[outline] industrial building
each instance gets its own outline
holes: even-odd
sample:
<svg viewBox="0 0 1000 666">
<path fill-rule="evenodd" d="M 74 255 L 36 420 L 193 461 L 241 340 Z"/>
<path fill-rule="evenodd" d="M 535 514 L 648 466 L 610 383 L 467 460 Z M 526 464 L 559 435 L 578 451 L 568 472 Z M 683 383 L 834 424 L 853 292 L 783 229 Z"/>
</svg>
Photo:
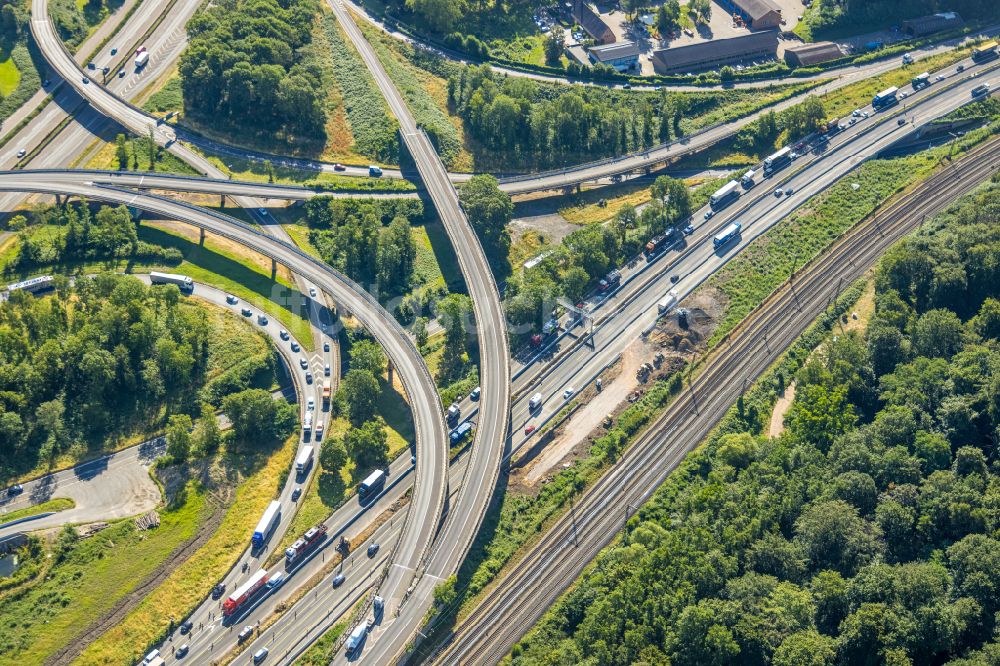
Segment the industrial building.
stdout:
<svg viewBox="0 0 1000 666">
<path fill-rule="evenodd" d="M 742 18 L 747 27 L 754 30 L 759 30 L 773 28 L 780 26 L 782 17 L 780 8 L 771 0 L 719 0 L 722 7 Z"/>
<path fill-rule="evenodd" d="M 667 74 L 682 73 L 719 67 L 729 64 L 734 64 L 755 59 L 775 57 L 778 45 L 778 31 L 766 31 L 735 38 L 715 40 L 686 46 L 656 50 L 652 54 L 652 61 L 655 71 L 659 74 Z"/>
<path fill-rule="evenodd" d="M 906 20 L 902 24 L 902 30 L 907 34 L 913 36 L 921 36 L 952 29 L 962 26 L 964 22 L 961 16 L 955 12 L 945 12 Z"/>
<path fill-rule="evenodd" d="M 640 50 L 637 44 L 630 40 L 588 48 L 589 60 L 594 64 L 601 64 L 613 67 L 621 73 L 638 66 Z"/>
<path fill-rule="evenodd" d="M 829 61 L 839 59 L 845 55 L 838 44 L 830 42 L 816 42 L 787 47 L 784 52 L 785 63 L 792 67 L 810 66 Z"/>
<path fill-rule="evenodd" d="M 598 13 L 583 0 L 573 0 L 572 17 L 583 29 L 592 38 L 600 44 L 608 44 L 616 42 L 615 34 L 611 28 L 601 17 Z"/>
</svg>

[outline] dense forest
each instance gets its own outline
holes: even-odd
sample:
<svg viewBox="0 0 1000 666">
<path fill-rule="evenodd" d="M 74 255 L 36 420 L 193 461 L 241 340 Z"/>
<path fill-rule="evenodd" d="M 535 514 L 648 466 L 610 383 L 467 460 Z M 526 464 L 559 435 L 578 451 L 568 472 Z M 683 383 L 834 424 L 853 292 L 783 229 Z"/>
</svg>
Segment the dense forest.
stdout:
<svg viewBox="0 0 1000 666">
<path fill-rule="evenodd" d="M 182 82 L 185 112 L 187 116 L 211 125 L 255 133 L 258 138 L 280 139 L 289 143 L 320 142 L 325 138 L 325 123 L 323 69 L 311 46 L 311 30 L 320 5 L 314 0 L 289 0 L 283 3 L 272 0 L 220 0 L 194 16 L 187 26 L 189 45 L 181 57 L 179 68 Z"/>
<path fill-rule="evenodd" d="M 903 19 L 926 15 L 937 12 L 958 11 L 966 20 L 977 19 L 994 19 L 1000 16 L 1000 5 L 993 0 L 814 0 L 806 15 L 806 19 L 813 30 L 833 29 L 870 30 L 890 24 L 897 24 Z"/>
<path fill-rule="evenodd" d="M 198 411 L 198 390 L 205 382 L 211 329 L 202 310 L 183 306 L 176 287 L 146 287 L 135 278 L 103 273 L 95 277 L 78 277 L 72 287 L 65 278 L 59 282 L 53 296 L 39 299 L 19 290 L 11 293 L 9 300 L 0 303 L 0 460 L 5 470 L 28 469 L 64 453 L 79 452 L 103 444 L 106 437 L 157 416 L 164 405 Z"/>
<path fill-rule="evenodd" d="M 975 194 L 886 254 L 875 275 L 874 312 L 864 332 L 835 330 L 795 375 L 794 397 L 780 437 L 761 436 L 773 398 L 751 406 L 741 400 L 706 447 L 691 455 L 628 525 L 621 541 L 602 553 L 595 565 L 513 652 L 513 664 L 776 664 L 791 666 L 837 664 L 945 664 L 975 666 L 1000 663 L 1000 471 L 996 449 L 1000 409 L 1000 185 Z M 768 378 L 780 392 L 785 386 L 780 372 Z"/>
<path fill-rule="evenodd" d="M 306 220 L 310 228 L 309 239 L 325 261 L 381 298 L 405 294 L 411 285 L 415 266 L 416 248 L 410 229 L 410 219 L 419 219 L 423 212 L 420 200 L 402 199 L 390 199 L 352 200 L 329 197 L 314 197 L 306 202 Z"/>
</svg>

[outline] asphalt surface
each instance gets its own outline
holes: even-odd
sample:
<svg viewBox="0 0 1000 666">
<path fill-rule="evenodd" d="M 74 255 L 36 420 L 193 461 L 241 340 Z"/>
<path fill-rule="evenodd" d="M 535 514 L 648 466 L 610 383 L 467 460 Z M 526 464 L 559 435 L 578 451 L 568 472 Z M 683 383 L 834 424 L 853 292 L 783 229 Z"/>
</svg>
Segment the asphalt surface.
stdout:
<svg viewBox="0 0 1000 666">
<path fill-rule="evenodd" d="M 412 549 L 401 550 L 409 540 L 404 532 L 399 553 L 386 580 L 378 589 L 386 604 L 385 619 L 370 632 L 364 648 L 357 654 L 369 663 L 393 663 L 404 651 L 407 643 L 417 630 L 433 600 L 433 589 L 456 570 L 471 544 L 489 504 L 498 477 L 508 425 L 510 376 L 506 322 L 493 274 L 479 241 L 459 203 L 458 194 L 426 133 L 418 127 L 405 101 L 369 44 L 340 0 L 330 0 L 328 4 L 375 81 L 400 127 L 402 138 L 416 164 L 418 172 L 454 247 L 472 302 L 475 329 L 479 342 L 481 390 L 480 415 L 466 473 L 477 482 L 463 484 L 455 500 L 450 504 L 441 535 L 434 541 L 437 524 L 422 521 L 423 539 L 414 539 Z M 442 466 L 440 479 L 446 480 L 446 468 Z M 427 554 L 432 541 L 435 548 Z"/>
</svg>

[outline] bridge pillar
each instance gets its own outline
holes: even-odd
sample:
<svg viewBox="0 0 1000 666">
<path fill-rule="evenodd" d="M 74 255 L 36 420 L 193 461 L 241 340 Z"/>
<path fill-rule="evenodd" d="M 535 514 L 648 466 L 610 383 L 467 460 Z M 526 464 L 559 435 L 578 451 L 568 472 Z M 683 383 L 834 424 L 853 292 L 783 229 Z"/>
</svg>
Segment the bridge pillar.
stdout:
<svg viewBox="0 0 1000 666">
<path fill-rule="evenodd" d="M 274 281 L 276 280 L 276 273 L 277 265 L 276 260 L 272 259 L 271 262 L 271 280 Z"/>
<path fill-rule="evenodd" d="M 206 233 L 204 227 L 200 228 L 200 233 L 199 244 L 200 246 L 204 246 Z"/>
<path fill-rule="evenodd" d="M 388 386 L 391 388 L 393 385 L 393 365 L 390 359 L 387 362 L 387 376 Z"/>
</svg>

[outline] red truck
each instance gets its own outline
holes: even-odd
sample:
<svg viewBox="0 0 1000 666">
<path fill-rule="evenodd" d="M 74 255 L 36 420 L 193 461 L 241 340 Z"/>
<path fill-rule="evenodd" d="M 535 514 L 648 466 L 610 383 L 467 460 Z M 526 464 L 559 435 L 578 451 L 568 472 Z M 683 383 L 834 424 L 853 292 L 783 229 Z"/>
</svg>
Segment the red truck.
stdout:
<svg viewBox="0 0 1000 666">
<path fill-rule="evenodd" d="M 327 527 L 324 523 L 309 529 L 302 537 L 298 539 L 289 547 L 285 550 L 286 560 L 286 568 L 292 566 L 296 563 L 308 552 L 315 546 L 325 539 L 327 532 Z"/>
<path fill-rule="evenodd" d="M 265 586 L 269 578 L 268 572 L 261 568 L 242 585 L 235 590 L 223 603 L 223 614 L 227 617 L 231 616 L 237 611 L 246 603 L 254 597 L 257 592 Z"/>
<path fill-rule="evenodd" d="M 598 288 L 601 293 L 605 293 L 617 287 L 621 282 L 621 274 L 618 270 L 613 270 L 604 277 L 599 282 Z"/>
</svg>

